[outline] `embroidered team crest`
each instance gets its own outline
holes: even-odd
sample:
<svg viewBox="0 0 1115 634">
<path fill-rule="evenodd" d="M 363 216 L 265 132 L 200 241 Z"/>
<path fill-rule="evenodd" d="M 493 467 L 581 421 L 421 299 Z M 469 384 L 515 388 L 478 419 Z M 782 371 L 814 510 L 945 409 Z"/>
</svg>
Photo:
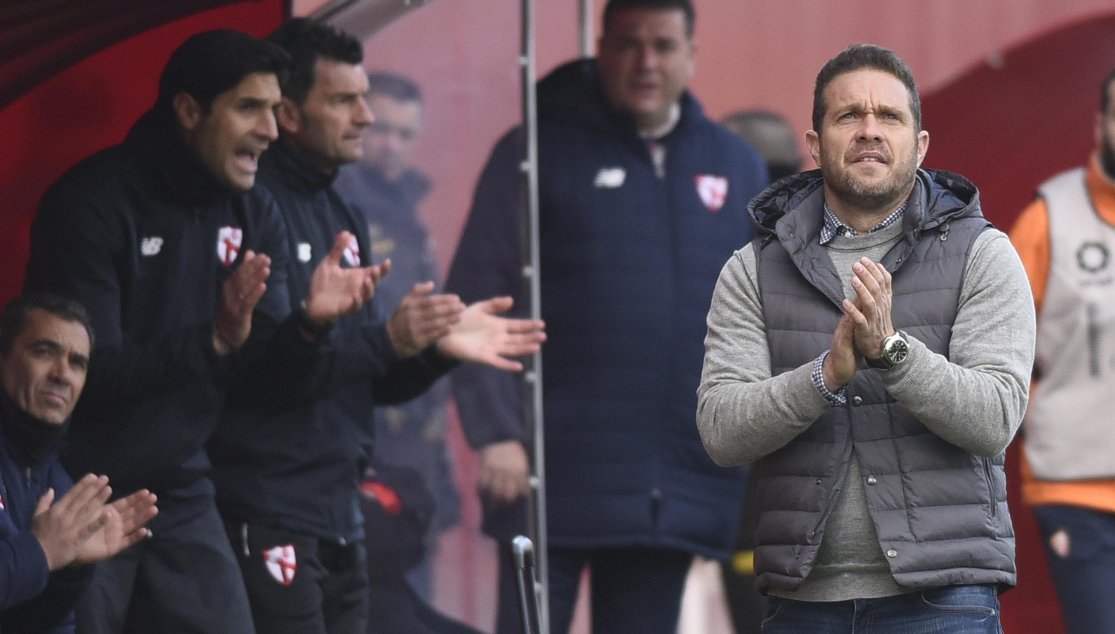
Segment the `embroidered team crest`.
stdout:
<svg viewBox="0 0 1115 634">
<path fill-rule="evenodd" d="M 295 551 L 292 544 L 275 546 L 262 552 L 267 571 L 274 579 L 285 586 L 291 585 L 296 574 L 297 566 Z"/>
<path fill-rule="evenodd" d="M 728 191 L 728 182 L 727 177 L 704 174 L 700 174 L 695 177 L 696 189 L 699 196 L 706 207 L 711 212 L 716 212 L 721 209 L 725 201 Z"/>
<path fill-rule="evenodd" d="M 238 227 L 224 226 L 219 228 L 217 239 L 217 252 L 218 258 L 222 265 L 226 267 L 230 266 L 236 261 L 242 245 L 243 231 Z"/>
<path fill-rule="evenodd" d="M 350 237 L 349 245 L 343 250 L 343 256 L 346 262 L 352 267 L 359 267 L 361 263 L 359 246 L 355 236 Z"/>
</svg>

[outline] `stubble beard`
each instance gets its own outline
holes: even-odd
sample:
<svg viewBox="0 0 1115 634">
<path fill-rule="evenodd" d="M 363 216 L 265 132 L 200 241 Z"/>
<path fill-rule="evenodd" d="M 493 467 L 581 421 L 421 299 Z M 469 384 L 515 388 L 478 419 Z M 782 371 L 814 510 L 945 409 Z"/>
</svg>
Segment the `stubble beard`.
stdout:
<svg viewBox="0 0 1115 634">
<path fill-rule="evenodd" d="M 916 152 L 901 162 L 893 163 L 892 174 L 878 182 L 867 182 L 844 170 L 838 171 L 834 174 L 825 173 L 824 177 L 830 190 L 846 205 L 863 211 L 886 211 L 888 207 L 896 205 L 906 196 L 912 186 L 917 167 L 917 157 Z"/>
</svg>

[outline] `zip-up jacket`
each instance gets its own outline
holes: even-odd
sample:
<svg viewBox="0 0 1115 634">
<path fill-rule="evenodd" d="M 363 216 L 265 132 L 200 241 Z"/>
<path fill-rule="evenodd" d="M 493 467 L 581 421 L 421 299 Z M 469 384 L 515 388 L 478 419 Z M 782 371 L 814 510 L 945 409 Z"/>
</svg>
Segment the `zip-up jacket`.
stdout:
<svg viewBox="0 0 1115 634">
<path fill-rule="evenodd" d="M 742 495 L 743 472 L 714 465 L 702 449 L 693 421 L 707 305 L 720 266 L 733 250 L 753 237 L 745 206 L 767 181 L 760 156 L 738 137 L 706 118 L 696 99 L 684 93 L 676 126 L 659 141 L 666 151 L 659 171 L 632 118 L 613 109 L 602 94 L 593 60 L 581 60 L 560 67 L 539 84 L 539 160 L 542 318 L 547 322 L 547 342 L 543 355 L 548 536 L 557 547 L 657 547 L 725 558 L 730 550 Z M 530 305 L 523 287 L 522 206 L 517 188 L 520 138 L 517 129 L 500 140 L 480 180 L 470 215 L 451 270 L 448 287 L 467 301 L 493 294 L 510 294 L 521 309 Z M 473 447 L 511 439 L 529 442 L 517 380 L 478 368 L 462 368 L 453 377 L 463 427 Z M 489 524 L 488 530 L 506 538 L 516 528 Z"/>
<path fill-rule="evenodd" d="M 212 486 L 205 477 L 210 465 L 204 447 L 218 420 L 226 392 L 239 374 L 245 391 L 261 399 L 284 399 L 298 386 L 298 370 L 311 364 L 317 350 L 302 340 L 292 320 L 279 327 L 290 302 L 286 294 L 286 239 L 284 225 L 272 198 L 258 187 L 247 193 L 233 192 L 216 181 L 179 137 L 171 114 L 153 110 L 140 119 L 122 145 L 106 149 L 72 168 L 46 193 L 33 226 L 26 285 L 28 290 L 44 289 L 74 298 L 89 310 L 96 338 L 87 385 L 75 413 L 65 464 L 72 474 L 91 472 L 107 474 L 118 493 L 149 487 L 165 502 L 152 527 L 176 520 L 174 499 L 211 495 Z M 240 352 L 221 358 L 213 351 L 212 336 L 220 289 L 247 249 L 272 257 L 272 272 L 267 291 L 255 311 L 251 338 Z M 292 370 L 285 383 L 278 378 L 284 368 Z"/>
<path fill-rule="evenodd" d="M 295 407 L 281 407 L 234 397 L 210 447 L 215 466 L 218 507 L 226 521 L 256 523 L 339 542 L 349 542 L 364 536 L 357 490 L 374 445 L 373 405 L 401 402 L 418 395 L 455 364 L 431 348 L 405 361 L 397 358 L 373 298 L 354 314 L 341 318 L 323 344 L 312 387 L 313 398 Z M 287 297 L 292 299 L 287 312 L 297 309 L 297 298 L 305 297 L 313 270 L 332 247 L 335 235 L 345 229 L 355 235 L 355 244 L 346 251 L 343 266 L 371 265 L 366 226 L 332 188 L 333 177 L 313 167 L 281 139 L 262 159 L 258 181 L 276 196 L 288 232 Z"/>
<path fill-rule="evenodd" d="M 13 416 L 29 417 L 4 394 L 0 394 L 0 631 L 24 634 L 71 634 L 75 628 L 72 608 L 89 578 L 90 568 L 86 566 L 70 567 L 51 573 L 42 546 L 29 528 L 39 499 L 49 488 L 54 488 L 55 500 L 61 499 L 71 488 L 72 481 L 58 461 L 57 451 L 52 451 L 37 460 L 20 447 L 8 431 Z"/>
</svg>

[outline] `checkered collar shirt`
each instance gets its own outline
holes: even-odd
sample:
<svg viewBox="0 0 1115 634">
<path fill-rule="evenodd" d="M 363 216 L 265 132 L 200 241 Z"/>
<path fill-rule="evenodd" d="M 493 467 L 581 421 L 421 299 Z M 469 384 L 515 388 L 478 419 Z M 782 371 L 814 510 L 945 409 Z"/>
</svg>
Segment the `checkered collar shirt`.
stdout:
<svg viewBox="0 0 1115 634">
<path fill-rule="evenodd" d="M 855 230 L 841 221 L 831 210 L 826 202 L 823 207 L 824 211 L 824 223 L 820 235 L 819 241 L 822 246 L 827 244 L 837 236 L 842 235 L 854 236 L 859 234 Z M 901 206 L 872 228 L 866 233 L 873 233 L 889 226 L 902 216 L 907 205 L 905 201 Z"/>
</svg>

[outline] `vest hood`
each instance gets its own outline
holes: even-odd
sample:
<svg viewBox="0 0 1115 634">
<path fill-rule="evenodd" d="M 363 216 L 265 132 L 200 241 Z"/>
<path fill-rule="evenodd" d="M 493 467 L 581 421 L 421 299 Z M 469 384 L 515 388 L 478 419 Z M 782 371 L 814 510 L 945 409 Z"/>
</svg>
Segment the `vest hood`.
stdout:
<svg viewBox="0 0 1115 634">
<path fill-rule="evenodd" d="M 960 175 L 942 170 L 918 169 L 915 186 L 903 221 L 909 238 L 916 239 L 916 234 L 959 218 L 983 216 L 979 200 L 979 191 L 972 182 Z M 748 208 L 762 239 L 769 240 L 777 234 L 776 226 L 782 219 L 813 200 L 818 191 L 823 189 L 823 177 L 819 168 L 777 180 L 753 199 Z"/>
</svg>

